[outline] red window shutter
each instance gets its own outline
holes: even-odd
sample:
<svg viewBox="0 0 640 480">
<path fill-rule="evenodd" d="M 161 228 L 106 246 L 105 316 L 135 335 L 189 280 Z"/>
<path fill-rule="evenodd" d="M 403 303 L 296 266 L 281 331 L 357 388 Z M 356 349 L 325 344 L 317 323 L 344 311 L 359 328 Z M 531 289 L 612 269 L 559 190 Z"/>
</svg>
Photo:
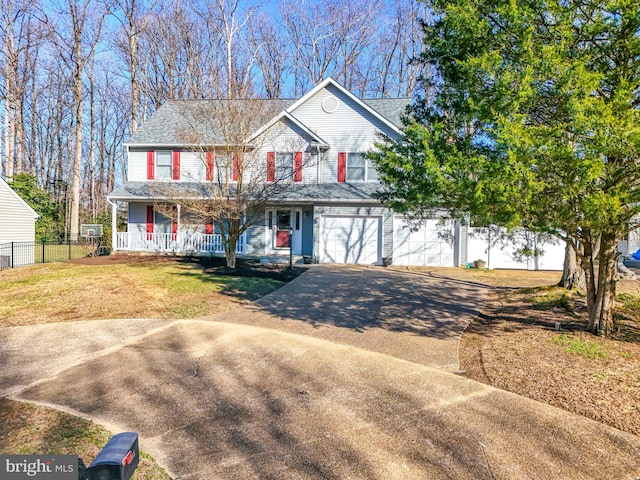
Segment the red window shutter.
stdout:
<svg viewBox="0 0 640 480">
<path fill-rule="evenodd" d="M 344 152 L 339 152 L 338 155 L 338 182 L 345 182 L 346 180 L 346 153 Z"/>
<path fill-rule="evenodd" d="M 274 182 L 275 180 L 275 152 L 267 152 L 267 181 L 270 182 Z"/>
<path fill-rule="evenodd" d="M 173 180 L 180 180 L 180 152 L 178 151 L 174 151 L 173 153 L 172 172 Z"/>
<path fill-rule="evenodd" d="M 294 157 L 294 181 L 297 182 L 301 182 L 302 180 L 302 152 L 295 152 Z"/>
<path fill-rule="evenodd" d="M 240 165 L 240 160 L 238 152 L 233 154 L 232 175 L 232 180 L 234 181 L 238 181 Z"/>
<path fill-rule="evenodd" d="M 146 233 L 147 231 L 147 240 L 151 240 L 152 239 L 152 235 L 154 232 L 154 211 L 153 206 L 147 206 Z"/>
<path fill-rule="evenodd" d="M 154 151 L 148 151 L 147 154 L 147 179 L 151 179 L 150 180 L 154 179 L 154 175 L 155 159 Z"/>
<path fill-rule="evenodd" d="M 206 155 L 206 180 L 213 180 L 214 176 L 214 167 L 213 152 L 207 152 Z"/>
</svg>

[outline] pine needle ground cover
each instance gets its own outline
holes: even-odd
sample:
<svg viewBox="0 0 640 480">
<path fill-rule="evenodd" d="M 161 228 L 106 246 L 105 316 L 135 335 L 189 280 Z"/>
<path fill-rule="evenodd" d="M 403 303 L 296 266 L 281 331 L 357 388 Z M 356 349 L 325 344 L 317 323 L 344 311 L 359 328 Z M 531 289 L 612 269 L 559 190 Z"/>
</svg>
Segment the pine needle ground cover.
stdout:
<svg viewBox="0 0 640 480">
<path fill-rule="evenodd" d="M 449 273 L 462 280 L 480 282 L 494 287 L 482 315 L 469 325 L 461 339 L 460 356 L 462 375 L 587 417 L 633 434 L 640 435 L 640 293 L 640 282 L 626 280 L 618 282 L 616 315 L 617 329 L 611 338 L 603 338 L 584 331 L 587 321 L 585 299 L 579 292 L 565 290 L 554 286 L 561 276 L 557 272 L 473 271 L 454 270 Z"/>
</svg>

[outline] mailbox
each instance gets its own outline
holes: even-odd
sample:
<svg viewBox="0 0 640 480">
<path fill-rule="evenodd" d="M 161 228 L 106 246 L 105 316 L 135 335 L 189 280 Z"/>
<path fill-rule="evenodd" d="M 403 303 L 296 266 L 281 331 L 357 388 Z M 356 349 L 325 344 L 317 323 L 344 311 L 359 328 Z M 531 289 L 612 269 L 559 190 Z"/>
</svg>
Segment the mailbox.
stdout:
<svg viewBox="0 0 640 480">
<path fill-rule="evenodd" d="M 88 480 L 129 480 L 132 476 L 139 463 L 139 458 L 138 435 L 133 432 L 123 432 L 112 437 L 89 466 L 87 470 Z"/>
</svg>

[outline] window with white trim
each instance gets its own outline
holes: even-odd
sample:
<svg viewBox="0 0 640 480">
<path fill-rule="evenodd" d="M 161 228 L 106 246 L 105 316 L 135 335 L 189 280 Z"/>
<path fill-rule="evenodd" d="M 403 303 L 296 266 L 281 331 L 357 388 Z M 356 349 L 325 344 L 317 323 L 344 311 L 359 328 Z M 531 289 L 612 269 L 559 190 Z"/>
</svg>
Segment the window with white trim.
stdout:
<svg viewBox="0 0 640 480">
<path fill-rule="evenodd" d="M 214 170 L 215 176 L 215 182 L 224 184 L 228 182 L 230 183 L 234 181 L 233 178 L 233 155 L 225 153 L 217 153 L 214 162 L 215 166 Z"/>
<path fill-rule="evenodd" d="M 346 174 L 346 182 L 357 181 L 378 181 L 378 174 L 371 160 L 366 158 L 362 153 L 348 153 L 347 157 Z"/>
<path fill-rule="evenodd" d="M 172 179 L 172 158 L 173 154 L 172 151 L 156 151 L 155 166 L 155 179 Z"/>
<path fill-rule="evenodd" d="M 277 152 L 275 162 L 275 176 L 277 180 L 293 179 L 294 167 L 294 152 Z"/>
</svg>

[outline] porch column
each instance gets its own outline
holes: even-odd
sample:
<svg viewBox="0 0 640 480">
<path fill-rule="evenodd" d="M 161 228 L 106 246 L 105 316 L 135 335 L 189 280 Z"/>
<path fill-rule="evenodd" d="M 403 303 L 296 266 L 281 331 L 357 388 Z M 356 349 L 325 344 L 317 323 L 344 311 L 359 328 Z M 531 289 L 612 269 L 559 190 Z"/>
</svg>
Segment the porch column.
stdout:
<svg viewBox="0 0 640 480">
<path fill-rule="evenodd" d="M 117 249 L 117 202 L 112 203 L 110 202 L 112 206 L 112 251 L 116 251 Z"/>
<path fill-rule="evenodd" d="M 182 249 L 181 238 L 181 205 L 177 203 L 176 208 L 177 212 L 176 227 L 176 240 L 180 250 Z"/>
</svg>

